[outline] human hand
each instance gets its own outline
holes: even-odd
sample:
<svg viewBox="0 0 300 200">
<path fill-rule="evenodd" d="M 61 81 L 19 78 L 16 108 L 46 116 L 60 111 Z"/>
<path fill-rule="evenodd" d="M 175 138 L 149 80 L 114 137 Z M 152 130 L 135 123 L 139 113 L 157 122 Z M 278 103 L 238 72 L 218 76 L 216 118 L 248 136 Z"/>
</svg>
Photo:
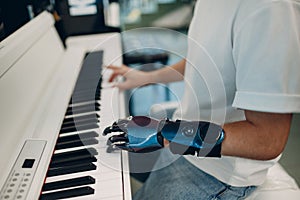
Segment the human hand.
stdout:
<svg viewBox="0 0 300 200">
<path fill-rule="evenodd" d="M 147 73 L 142 71 L 131 68 L 125 65 L 119 66 L 121 67 L 111 65 L 106 68 L 112 70 L 112 74 L 110 78 L 109 77 L 109 82 L 112 82 L 115 78 L 119 76 L 122 76 L 126 79 L 122 82 L 119 82 L 115 84 L 115 86 L 122 90 L 131 89 L 133 88 L 142 86 L 150 83 L 150 74 Z"/>
</svg>

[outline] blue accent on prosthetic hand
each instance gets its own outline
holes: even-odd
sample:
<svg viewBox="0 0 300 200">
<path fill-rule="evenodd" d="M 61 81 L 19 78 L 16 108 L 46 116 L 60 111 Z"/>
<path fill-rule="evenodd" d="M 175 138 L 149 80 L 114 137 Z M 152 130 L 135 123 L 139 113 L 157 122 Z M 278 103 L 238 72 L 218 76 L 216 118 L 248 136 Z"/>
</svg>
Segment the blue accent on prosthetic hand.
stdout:
<svg viewBox="0 0 300 200">
<path fill-rule="evenodd" d="M 163 126 L 161 132 L 162 136 L 169 141 L 175 143 L 189 147 L 192 147 L 197 149 L 212 148 L 216 145 L 221 143 L 224 138 L 224 133 L 222 128 L 218 125 L 209 122 L 197 121 L 188 121 L 178 120 L 174 122 L 166 120 Z"/>
<path fill-rule="evenodd" d="M 199 121 L 188 121 L 178 120 L 174 122 L 167 120 L 162 127 L 161 132 L 162 136 L 170 142 L 170 148 L 173 153 L 184 154 L 195 154 L 199 155 L 199 151 L 205 152 L 204 155 L 207 154 L 217 146 L 220 145 L 224 138 L 224 132 L 221 126 L 209 122 Z M 218 157 L 220 156 L 220 152 L 218 152 Z"/>
<path fill-rule="evenodd" d="M 159 124 L 159 121 L 148 117 L 142 116 L 135 116 L 137 117 L 133 117 L 131 121 L 129 121 L 127 127 L 126 126 L 127 131 L 128 143 L 127 147 L 134 149 L 139 149 L 154 148 L 161 148 L 163 147 L 162 140 L 158 142 L 158 136 L 157 132 Z"/>
</svg>

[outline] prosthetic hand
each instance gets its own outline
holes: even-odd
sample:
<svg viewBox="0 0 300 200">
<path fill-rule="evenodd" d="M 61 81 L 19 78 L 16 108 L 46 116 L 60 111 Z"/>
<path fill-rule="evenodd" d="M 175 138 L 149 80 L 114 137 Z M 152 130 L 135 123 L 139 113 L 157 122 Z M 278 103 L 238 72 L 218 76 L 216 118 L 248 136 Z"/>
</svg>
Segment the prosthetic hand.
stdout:
<svg viewBox="0 0 300 200">
<path fill-rule="evenodd" d="M 164 148 L 164 138 L 170 142 L 169 146 L 172 153 L 177 154 L 185 155 L 189 154 L 204 157 L 221 157 L 221 144 L 224 138 L 224 132 L 221 126 L 209 122 L 197 121 L 185 121 L 181 120 L 171 121 L 167 119 L 163 120 L 158 120 L 144 116 L 137 116 L 119 120 L 113 123 L 112 126 L 108 127 L 104 130 L 103 135 L 112 134 L 107 141 L 108 147 L 107 151 L 110 152 L 117 148 L 118 148 L 132 152 L 149 152 Z"/>
</svg>

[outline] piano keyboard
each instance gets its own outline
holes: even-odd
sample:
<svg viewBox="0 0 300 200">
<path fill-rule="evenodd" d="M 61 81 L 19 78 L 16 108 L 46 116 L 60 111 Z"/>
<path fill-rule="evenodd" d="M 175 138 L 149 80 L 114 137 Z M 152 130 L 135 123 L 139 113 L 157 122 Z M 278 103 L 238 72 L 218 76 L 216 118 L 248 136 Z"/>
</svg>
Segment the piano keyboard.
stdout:
<svg viewBox="0 0 300 200">
<path fill-rule="evenodd" d="M 11 200 L 63 199 L 116 200 L 130 200 L 131 196 L 128 156 L 126 150 L 112 153 L 106 153 L 106 139 L 102 134 L 102 130 L 113 123 L 116 119 L 127 117 L 127 108 L 124 93 L 115 88 L 107 88 L 105 74 L 100 77 L 102 62 L 121 66 L 122 60 L 121 33 L 104 33 L 67 37 L 65 49 L 55 28 L 55 22 L 51 14 L 45 11 L 31 20 L 8 38 L 0 42 L 0 94 L 0 117 L 1 121 L 0 132 L 0 166 L 1 170 L 0 183 L 0 199 Z M 90 52 L 83 61 L 85 52 Z"/>
<path fill-rule="evenodd" d="M 102 136 L 102 129 L 111 124 L 113 119 L 114 113 L 110 106 L 118 106 L 111 103 L 115 92 L 113 88 L 101 89 L 101 77 L 100 80 L 103 52 L 101 51 L 88 53 L 84 61 L 65 115 L 51 160 L 43 188 L 39 200 L 67 199 L 123 199 L 122 194 L 122 182 L 120 182 L 122 174 L 120 152 L 114 153 L 107 155 L 106 150 L 106 138 Z"/>
</svg>

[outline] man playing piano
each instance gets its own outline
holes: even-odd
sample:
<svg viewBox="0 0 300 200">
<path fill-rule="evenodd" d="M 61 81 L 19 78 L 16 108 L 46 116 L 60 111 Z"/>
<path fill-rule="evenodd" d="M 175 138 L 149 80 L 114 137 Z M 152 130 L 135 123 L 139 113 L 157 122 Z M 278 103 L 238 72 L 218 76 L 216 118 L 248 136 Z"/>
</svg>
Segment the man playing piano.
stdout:
<svg viewBox="0 0 300 200">
<path fill-rule="evenodd" d="M 211 0 L 207 1 L 197 1 L 194 13 L 194 17 L 190 25 L 187 57 L 174 65 L 150 72 L 144 72 L 131 69 L 126 66 L 119 67 L 109 66 L 113 70 L 112 81 L 116 76 L 121 75 L 125 77 L 125 81 L 116 85 L 123 90 L 153 83 L 163 83 L 185 80 L 185 92 L 181 104 L 182 110 L 177 109 L 172 120 L 157 120 L 142 116 L 119 120 L 105 130 L 104 134 L 115 132 L 120 133 L 110 137 L 111 146 L 134 152 L 147 152 L 166 147 L 161 154 L 161 160 L 176 157 L 169 165 L 157 171 L 153 171 L 141 189 L 135 194 L 134 199 L 239 199 L 247 197 L 258 186 L 262 184 L 265 179 L 268 169 L 278 161 L 287 141 L 293 112 L 300 112 L 300 0 L 280 0 L 222 1 Z"/>
</svg>

